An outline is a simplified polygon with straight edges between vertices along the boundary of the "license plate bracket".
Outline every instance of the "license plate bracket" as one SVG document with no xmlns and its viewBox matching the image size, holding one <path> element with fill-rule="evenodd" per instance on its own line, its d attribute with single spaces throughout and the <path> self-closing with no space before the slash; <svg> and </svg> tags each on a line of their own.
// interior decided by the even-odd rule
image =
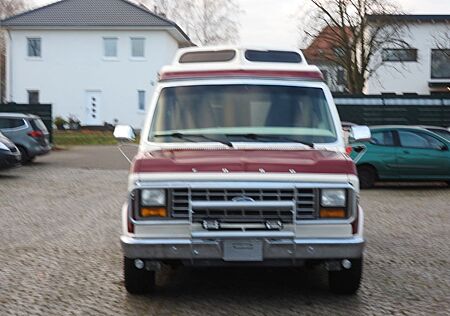
<svg viewBox="0 0 450 316">
<path fill-rule="evenodd" d="M 223 242 L 223 261 L 263 261 L 263 242 L 260 240 L 227 240 Z"/>
</svg>

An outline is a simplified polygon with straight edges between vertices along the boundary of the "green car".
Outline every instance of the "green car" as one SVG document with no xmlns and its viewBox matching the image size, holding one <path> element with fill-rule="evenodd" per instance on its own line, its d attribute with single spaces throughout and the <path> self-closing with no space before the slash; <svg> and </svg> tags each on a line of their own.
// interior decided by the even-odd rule
<svg viewBox="0 0 450 316">
<path fill-rule="evenodd" d="M 372 137 L 370 141 L 354 143 L 351 144 L 352 148 L 351 157 L 356 162 L 361 188 L 369 188 L 373 186 L 375 182 L 384 180 L 395 181 L 401 180 L 406 181 L 415 181 L 419 180 L 432 181 L 436 180 L 445 181 L 450 185 L 450 141 L 443 137 L 426 129 L 418 127 L 396 126 L 380 126 L 371 128 Z"/>
</svg>

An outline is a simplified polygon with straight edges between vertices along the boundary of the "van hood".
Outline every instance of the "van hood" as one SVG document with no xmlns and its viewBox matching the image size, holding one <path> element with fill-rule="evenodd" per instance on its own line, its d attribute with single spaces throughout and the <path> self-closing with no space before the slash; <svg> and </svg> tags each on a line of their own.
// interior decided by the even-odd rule
<svg viewBox="0 0 450 316">
<path fill-rule="evenodd" d="M 341 174 L 356 174 L 356 169 L 352 160 L 346 155 L 339 152 L 323 150 L 292 150 L 288 151 L 272 150 L 238 150 L 234 149 L 214 150 L 182 150 L 179 149 L 175 150 L 159 150 L 148 152 L 140 153 L 135 157 L 131 167 L 131 172 L 136 173 L 195 172 L 220 172 L 226 173 L 241 172 L 274 173 L 318 173 Z"/>
</svg>

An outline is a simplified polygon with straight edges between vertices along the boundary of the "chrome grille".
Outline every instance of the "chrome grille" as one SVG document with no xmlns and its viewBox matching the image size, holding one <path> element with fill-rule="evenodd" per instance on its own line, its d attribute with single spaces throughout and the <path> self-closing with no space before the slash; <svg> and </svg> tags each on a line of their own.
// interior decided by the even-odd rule
<svg viewBox="0 0 450 316">
<path fill-rule="evenodd" d="M 255 201 L 290 201 L 294 200 L 294 190 L 290 189 L 250 189 L 244 188 L 246 189 L 191 189 L 191 201 L 232 201 L 237 198 L 246 197 L 253 199 Z"/>
<path fill-rule="evenodd" d="M 285 223 L 289 223 L 293 221 L 293 216 L 292 212 L 294 211 L 297 219 L 313 219 L 317 217 L 317 202 L 318 190 L 310 188 L 284 188 L 262 189 L 252 188 L 210 189 L 206 188 L 202 189 L 177 188 L 171 190 L 172 198 L 171 212 L 173 218 L 182 219 L 189 219 L 189 209 L 192 208 L 192 220 L 199 223 L 205 219 L 215 219 L 226 222 L 263 222 L 269 220 L 279 220 Z M 240 203 L 239 202 L 252 202 L 251 206 Z M 289 202 L 293 203 L 295 210 L 292 210 L 292 206 Z"/>
<path fill-rule="evenodd" d="M 317 189 L 313 189 L 297 188 L 296 191 L 296 215 L 297 219 L 314 219 L 317 217 L 317 213 L 318 205 L 315 204 L 319 200 L 315 198 L 319 196 L 319 193 Z"/>
<path fill-rule="evenodd" d="M 189 217 L 189 204 L 190 198 L 189 189 L 187 188 L 183 188 L 179 189 L 173 189 L 171 192 L 172 197 L 171 199 L 172 203 L 171 208 L 172 217 L 177 218 L 184 219 L 188 219 Z"/>
</svg>

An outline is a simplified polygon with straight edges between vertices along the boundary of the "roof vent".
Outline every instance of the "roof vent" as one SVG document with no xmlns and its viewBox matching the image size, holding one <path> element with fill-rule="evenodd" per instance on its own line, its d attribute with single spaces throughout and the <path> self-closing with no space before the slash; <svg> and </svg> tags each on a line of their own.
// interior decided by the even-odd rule
<svg viewBox="0 0 450 316">
<path fill-rule="evenodd" d="M 299 53 L 292 51 L 280 51 L 270 50 L 266 51 L 256 50 L 246 50 L 245 54 L 245 58 L 249 61 L 254 62 L 260 62 L 283 63 L 302 63 L 302 58 Z"/>
<path fill-rule="evenodd" d="M 220 50 L 218 51 L 204 51 L 188 52 L 183 54 L 179 59 L 179 63 L 201 63 L 222 62 L 226 62 L 230 61 L 234 59 L 236 55 L 236 50 Z"/>
</svg>

